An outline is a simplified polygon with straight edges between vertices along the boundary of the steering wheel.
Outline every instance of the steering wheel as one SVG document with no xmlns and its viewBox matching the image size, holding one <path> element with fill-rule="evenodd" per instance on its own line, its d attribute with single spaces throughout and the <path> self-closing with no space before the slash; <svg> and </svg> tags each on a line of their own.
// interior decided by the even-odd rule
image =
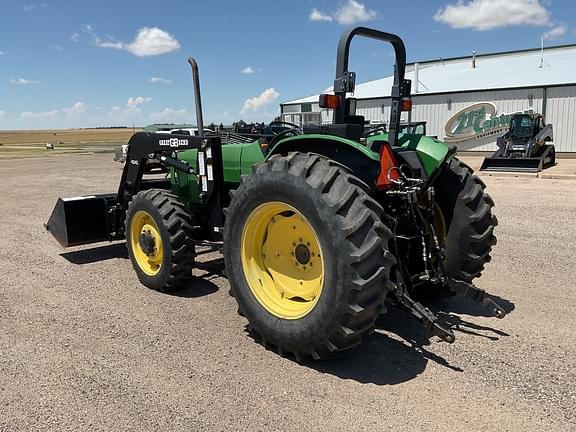
<svg viewBox="0 0 576 432">
<path fill-rule="evenodd" d="M 370 131 L 365 134 L 364 133 L 364 138 L 370 137 L 371 136 L 376 135 L 380 132 L 386 132 L 386 128 L 385 126 L 381 126 L 376 128 L 370 130 Z"/>
<path fill-rule="evenodd" d="M 270 127 L 278 125 L 279 126 L 285 126 L 291 129 L 301 129 L 300 126 L 293 123 L 288 122 L 284 121 L 278 121 L 272 121 L 268 126 Z"/>
<path fill-rule="evenodd" d="M 301 128 L 297 126 L 290 129 L 285 130 L 281 132 L 280 132 L 273 137 L 268 144 L 268 148 L 272 148 L 276 143 L 282 139 L 292 136 L 296 136 L 301 134 L 302 133 Z"/>
</svg>

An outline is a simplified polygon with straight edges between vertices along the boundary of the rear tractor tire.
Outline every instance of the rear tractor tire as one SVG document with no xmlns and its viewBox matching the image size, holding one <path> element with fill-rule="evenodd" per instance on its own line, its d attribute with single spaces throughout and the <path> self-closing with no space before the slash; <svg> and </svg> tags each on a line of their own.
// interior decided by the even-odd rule
<svg viewBox="0 0 576 432">
<path fill-rule="evenodd" d="M 129 204 L 126 215 L 125 230 L 129 255 L 134 269 L 140 281 L 149 288 L 160 291 L 167 291 L 174 288 L 187 279 L 191 278 L 195 255 L 195 246 L 191 234 L 190 216 L 176 196 L 164 190 L 152 189 L 139 192 Z"/>
<path fill-rule="evenodd" d="M 243 177 L 226 211 L 227 221 L 224 237 L 224 258 L 232 293 L 239 305 L 239 313 L 247 318 L 249 329 L 259 335 L 264 345 L 272 346 L 282 354 L 292 354 L 298 360 L 310 357 L 317 359 L 329 357 L 357 345 L 373 330 L 376 318 L 382 311 L 386 295 L 391 287 L 389 272 L 395 261 L 387 248 L 391 233 L 381 221 L 382 207 L 366 193 L 364 184 L 340 165 L 315 154 L 291 153 L 287 156 L 274 156 L 264 163 L 254 166 L 252 175 Z"/>
<path fill-rule="evenodd" d="M 485 192 L 485 185 L 479 177 L 473 174 L 472 169 L 458 159 L 452 159 L 435 184 L 436 199 L 441 211 L 441 216 L 444 220 L 439 224 L 445 227 L 446 235 L 443 240 L 445 251 L 444 269 L 448 276 L 464 281 L 469 282 L 480 276 L 486 265 L 491 259 L 490 253 L 497 240 L 494 234 L 494 228 L 499 224 L 492 211 L 494 204 L 493 199 Z"/>
</svg>

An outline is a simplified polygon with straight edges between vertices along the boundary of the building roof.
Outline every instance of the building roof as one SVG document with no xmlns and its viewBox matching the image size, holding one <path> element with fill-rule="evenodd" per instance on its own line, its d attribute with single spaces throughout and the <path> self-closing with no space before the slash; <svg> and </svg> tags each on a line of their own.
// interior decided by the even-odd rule
<svg viewBox="0 0 576 432">
<path fill-rule="evenodd" d="M 564 45 L 546 48 L 542 57 L 541 49 L 535 49 L 480 55 L 476 55 L 476 68 L 472 67 L 472 56 L 442 59 L 407 64 L 405 77 L 412 80 L 412 94 L 422 94 L 460 92 L 489 89 L 500 89 L 570 84 L 576 83 L 576 45 Z M 356 85 L 354 96 L 359 99 L 389 97 L 393 81 L 392 76 Z M 318 102 L 318 94 L 284 103 L 282 105 Z M 415 69 L 418 64 L 418 87 L 415 82 Z M 332 91 L 331 86 L 326 91 Z"/>
</svg>

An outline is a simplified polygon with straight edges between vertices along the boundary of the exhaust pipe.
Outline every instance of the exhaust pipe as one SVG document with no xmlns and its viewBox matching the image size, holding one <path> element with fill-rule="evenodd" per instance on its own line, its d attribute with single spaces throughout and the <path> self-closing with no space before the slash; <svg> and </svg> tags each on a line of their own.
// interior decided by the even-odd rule
<svg viewBox="0 0 576 432">
<path fill-rule="evenodd" d="M 191 65 L 193 78 L 193 83 L 195 98 L 196 112 L 197 124 L 198 132 L 199 136 L 204 136 L 203 118 L 202 109 L 201 99 L 200 84 L 199 76 L 198 65 L 196 61 L 193 57 L 189 57 L 187 61 Z"/>
</svg>

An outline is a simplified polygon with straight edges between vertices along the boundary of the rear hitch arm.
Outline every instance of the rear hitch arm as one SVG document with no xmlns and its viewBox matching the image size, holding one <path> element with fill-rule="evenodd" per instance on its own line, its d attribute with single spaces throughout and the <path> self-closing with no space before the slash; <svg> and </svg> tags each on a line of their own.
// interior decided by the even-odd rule
<svg viewBox="0 0 576 432">
<path fill-rule="evenodd" d="M 454 334 L 450 327 L 443 323 L 441 323 L 437 316 L 429 309 L 420 303 L 413 300 L 405 289 L 397 288 L 395 297 L 399 304 L 408 310 L 432 335 L 437 336 L 442 340 L 449 343 L 453 343 L 456 339 Z"/>
<path fill-rule="evenodd" d="M 491 299 L 485 291 L 469 283 L 459 280 L 448 278 L 446 282 L 447 287 L 466 298 L 481 304 L 490 310 L 493 316 L 500 319 L 504 318 L 506 315 L 506 311 L 499 305 Z"/>
</svg>

